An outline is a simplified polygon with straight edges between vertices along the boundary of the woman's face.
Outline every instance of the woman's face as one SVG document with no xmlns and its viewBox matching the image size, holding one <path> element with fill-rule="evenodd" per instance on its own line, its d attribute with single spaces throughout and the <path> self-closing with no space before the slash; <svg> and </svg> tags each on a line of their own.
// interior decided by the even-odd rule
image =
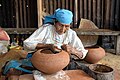
<svg viewBox="0 0 120 80">
<path fill-rule="evenodd" d="M 64 34 L 69 28 L 70 30 L 70 25 L 66 24 L 61 24 L 60 22 L 56 22 L 58 23 L 55 23 L 56 32 L 60 35 Z"/>
</svg>

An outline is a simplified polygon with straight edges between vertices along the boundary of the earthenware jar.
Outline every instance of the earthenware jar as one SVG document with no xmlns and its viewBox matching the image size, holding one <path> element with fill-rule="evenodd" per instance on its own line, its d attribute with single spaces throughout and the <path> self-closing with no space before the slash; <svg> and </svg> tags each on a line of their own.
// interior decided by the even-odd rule
<svg viewBox="0 0 120 80">
<path fill-rule="evenodd" d="M 102 59 L 105 55 L 105 51 L 102 47 L 98 47 L 96 48 L 85 48 L 88 50 L 88 54 L 86 55 L 85 60 L 86 61 L 90 63 L 96 63 Z"/>
<path fill-rule="evenodd" d="M 38 51 L 34 53 L 31 59 L 31 61 L 34 66 L 34 67 L 43 72 L 49 74 L 51 74 L 61 70 L 66 67 L 69 63 L 70 59 L 69 58 L 69 54 L 66 52 L 62 50 L 58 53 L 54 54 L 53 53 L 51 50 L 47 50 L 43 49 L 42 50 L 38 50 Z"/>
</svg>

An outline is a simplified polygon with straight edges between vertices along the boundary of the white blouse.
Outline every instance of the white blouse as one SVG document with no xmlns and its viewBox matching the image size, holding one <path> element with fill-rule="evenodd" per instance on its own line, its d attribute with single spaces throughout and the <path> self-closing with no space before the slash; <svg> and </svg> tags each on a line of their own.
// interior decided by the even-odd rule
<svg viewBox="0 0 120 80">
<path fill-rule="evenodd" d="M 83 53 L 83 57 L 82 57 L 83 59 L 86 55 L 88 51 L 89 50 L 85 50 L 83 45 L 81 41 L 77 35 L 76 32 L 71 29 L 67 30 L 64 34 L 60 35 L 55 31 L 55 27 L 53 25 L 49 24 L 45 24 L 38 29 L 28 38 L 24 41 L 24 49 L 32 50 L 36 50 L 35 49 L 38 43 L 50 44 L 54 44 L 55 45 L 59 47 L 57 48 L 61 48 L 61 45 L 64 44 L 68 44 L 72 46 L 77 49 L 77 50 L 82 52 Z"/>
</svg>

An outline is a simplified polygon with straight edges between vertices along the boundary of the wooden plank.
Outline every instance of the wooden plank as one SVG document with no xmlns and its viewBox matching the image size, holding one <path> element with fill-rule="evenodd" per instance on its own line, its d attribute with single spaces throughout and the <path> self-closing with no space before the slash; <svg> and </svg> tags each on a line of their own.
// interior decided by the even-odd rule
<svg viewBox="0 0 120 80">
<path fill-rule="evenodd" d="M 45 8 L 47 13 L 49 13 L 48 1 L 49 0 L 45 0 L 45 5 L 46 7 Z M 39 1 L 40 0 L 38 0 L 38 1 Z M 43 1 L 44 0 L 42 0 L 42 1 Z"/>
<path fill-rule="evenodd" d="M 105 25 L 106 27 L 104 28 L 108 29 L 109 27 L 107 26 L 110 26 L 110 10 L 111 0 L 106 0 L 106 10 L 105 21 Z"/>
<path fill-rule="evenodd" d="M 116 30 L 120 30 L 119 25 L 120 14 L 119 16 L 120 12 L 120 0 L 116 0 L 116 10 L 115 23 L 116 27 L 115 28 Z"/>
<path fill-rule="evenodd" d="M 115 1 L 116 0 L 112 0 L 111 3 L 111 10 L 110 15 L 111 13 L 110 18 L 110 29 L 114 29 L 114 26 L 113 28 L 115 21 L 115 4 L 116 6 Z"/>
<path fill-rule="evenodd" d="M 26 6 L 27 8 L 26 4 L 26 0 L 23 0 L 23 13 L 24 17 L 23 18 L 24 28 L 27 27 L 27 20 L 26 15 L 27 17 L 26 12 Z"/>
<path fill-rule="evenodd" d="M 73 11 L 73 3 L 74 5 L 73 1 L 74 0 L 69 0 L 69 10 Z"/>
<path fill-rule="evenodd" d="M 30 34 L 34 32 L 37 28 L 2 28 L 9 34 Z"/>
<path fill-rule="evenodd" d="M 15 0 L 15 4 L 16 16 L 16 28 L 20 27 L 19 26 L 19 11 L 18 7 L 19 9 L 18 4 L 18 0 Z"/>
<path fill-rule="evenodd" d="M 97 11 L 96 9 L 97 13 L 97 25 L 99 29 L 101 25 L 101 0 L 97 0 Z"/>
<path fill-rule="evenodd" d="M 9 24 L 11 23 L 10 18 L 10 3 L 9 2 L 11 1 L 6 1 L 5 5 L 6 3 L 6 17 L 7 27 L 9 26 L 13 27 Z"/>
<path fill-rule="evenodd" d="M 83 0 L 80 0 L 80 9 L 79 7 L 80 11 L 80 18 L 83 18 Z"/>
<path fill-rule="evenodd" d="M 65 0 L 65 8 L 68 9 L 69 3 L 68 4 L 69 0 Z"/>
<path fill-rule="evenodd" d="M 93 1 L 89 0 L 88 1 L 88 19 L 91 20 L 92 18 L 92 11 L 91 13 L 92 7 L 92 3 L 91 2 Z"/>
<path fill-rule="evenodd" d="M 42 24 L 42 0 L 37 0 L 37 4 L 38 12 L 38 26 L 39 28 Z"/>
<path fill-rule="evenodd" d="M 104 21 L 105 14 L 104 16 L 105 11 L 104 13 L 105 6 L 104 8 L 104 1 L 106 0 L 102 0 L 102 7 L 101 5 L 102 11 L 101 10 L 102 14 L 101 12 L 102 16 L 101 14 L 102 17 L 101 21 L 102 19 L 101 24 L 101 29 L 104 29 L 104 23 L 105 19 Z"/>
<path fill-rule="evenodd" d="M 72 29 L 76 31 L 78 35 L 120 35 L 120 31 L 114 31 L 107 29 Z"/>
<path fill-rule="evenodd" d="M 57 0 L 57 7 L 60 8 L 61 7 L 61 3 L 60 5 L 61 1 L 62 0 Z"/>
<path fill-rule="evenodd" d="M 65 0 L 61 0 L 61 8 L 65 8 Z"/>
<path fill-rule="evenodd" d="M 116 51 L 116 55 L 120 55 L 120 35 L 116 36 L 116 43 L 115 41 L 116 49 L 115 47 Z"/>
<path fill-rule="evenodd" d="M 27 16 L 28 14 L 27 19 L 27 25 L 28 23 L 27 28 L 30 26 L 31 26 L 31 20 L 30 22 L 31 19 L 30 14 L 31 16 L 30 8 L 31 10 L 30 5 L 30 1 L 28 0 L 26 0 L 28 8 L 27 6 Z"/>
<path fill-rule="evenodd" d="M 93 14 L 92 12 L 93 16 L 92 14 L 93 18 L 93 21 L 96 25 L 96 6 L 97 8 L 96 4 L 96 0 L 93 0 Z"/>
<path fill-rule="evenodd" d="M 49 7 L 48 5 L 50 14 L 53 14 L 54 10 L 53 12 L 53 5 L 54 5 L 52 1 L 53 0 L 49 0 Z"/>
<path fill-rule="evenodd" d="M 88 7 L 87 0 L 84 0 L 84 18 L 87 19 L 88 13 L 88 9 L 87 11 Z"/>
<path fill-rule="evenodd" d="M 53 3 L 54 7 L 53 5 L 54 11 L 57 9 L 57 4 L 56 0 L 53 0 Z"/>
<path fill-rule="evenodd" d="M 15 18 L 15 16 L 14 11 L 15 13 L 14 3 L 12 3 L 16 0 L 11 0 L 10 3 L 11 7 L 10 5 L 11 13 L 10 11 L 11 16 L 10 14 L 11 19 L 9 20 L 11 20 L 11 24 L 13 25 L 10 26 L 15 27 L 16 27 Z"/>
<path fill-rule="evenodd" d="M 74 16 L 75 14 L 74 19 L 74 27 L 77 28 L 78 15 L 78 0 L 75 0 L 74 7 L 75 5 L 74 10 Z"/>
<path fill-rule="evenodd" d="M 22 0 L 19 0 L 19 4 L 20 12 L 19 11 L 20 15 L 20 23 L 19 28 L 20 28 L 24 27 L 23 22 L 23 15 L 22 10 L 23 12 L 22 7 Z"/>
</svg>

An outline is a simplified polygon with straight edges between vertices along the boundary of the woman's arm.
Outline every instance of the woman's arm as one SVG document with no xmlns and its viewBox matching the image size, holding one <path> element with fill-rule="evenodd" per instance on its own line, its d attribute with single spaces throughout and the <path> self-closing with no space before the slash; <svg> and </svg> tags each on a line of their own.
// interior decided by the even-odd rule
<svg viewBox="0 0 120 80">
<path fill-rule="evenodd" d="M 81 41 L 77 35 L 76 32 L 71 30 L 71 31 L 68 32 L 72 34 L 69 35 L 69 39 L 70 41 L 66 47 L 69 46 L 70 47 L 69 51 L 70 50 L 72 54 L 76 54 L 76 55 L 80 57 L 78 58 L 84 59 L 88 51 L 87 49 L 86 51 Z"/>
</svg>

